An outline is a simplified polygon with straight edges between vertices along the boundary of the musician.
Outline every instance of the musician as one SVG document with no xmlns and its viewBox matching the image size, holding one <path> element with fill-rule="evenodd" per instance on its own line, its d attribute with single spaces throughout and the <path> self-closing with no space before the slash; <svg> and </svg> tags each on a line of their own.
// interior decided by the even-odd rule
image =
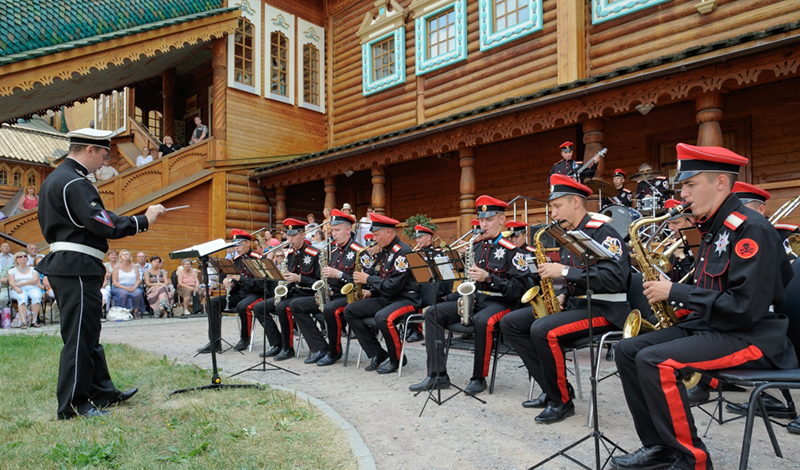
<svg viewBox="0 0 800 470">
<path fill-rule="evenodd" d="M 442 252 L 439 248 L 435 247 L 432 242 L 434 234 L 433 230 L 428 227 L 421 225 L 415 225 L 415 239 L 417 242 L 414 251 L 419 251 L 425 253 L 431 253 Z M 422 341 L 424 337 L 422 329 L 422 324 L 418 323 L 411 323 L 406 332 L 406 341 L 410 343 Z M 437 294 L 437 298 L 442 298 L 452 292 L 452 282 L 440 282 Z"/>
<path fill-rule="evenodd" d="M 370 269 L 353 272 L 354 282 L 363 284 L 364 299 L 349 304 L 345 309 L 345 318 L 365 352 L 372 360 L 365 370 L 386 374 L 394 372 L 399 368 L 401 340 L 395 325 L 402 324 L 410 314 L 418 312 L 421 305 L 419 286 L 410 270 L 406 254 L 411 252 L 411 248 L 396 236 L 396 227 L 400 222 L 394 219 L 375 213 L 370 213 L 371 229 L 375 240 L 380 249 Z M 373 316 L 386 342 L 386 351 L 382 348 L 374 332 L 363 320 Z"/>
<path fill-rule="evenodd" d="M 481 228 L 484 232 L 482 241 L 473 243 L 474 266 L 466 273 L 476 287 L 473 306 L 475 335 L 475 349 L 472 376 L 464 392 L 477 395 L 485 390 L 493 343 L 497 324 L 512 308 L 516 308 L 525 289 L 528 266 L 524 255 L 516 246 L 501 235 L 505 220 L 504 212 L 509 204 L 495 198 L 485 195 L 477 198 L 476 203 Z M 436 375 L 440 376 L 439 385 L 443 388 L 449 387 L 450 381 L 447 371 L 444 350 L 444 329 L 449 325 L 461 321 L 458 305 L 458 292 L 449 295 L 446 302 L 438 304 L 435 315 L 429 308 L 425 313 L 427 364 L 428 377 L 421 382 L 410 386 L 410 391 L 423 391 L 433 387 Z"/>
<path fill-rule="evenodd" d="M 620 168 L 616 168 L 613 173 L 612 182 L 614 186 L 618 191 L 617 200 L 613 202 L 627 207 L 632 207 L 633 197 L 632 191 L 624 187 L 627 176 L 625 172 Z"/>
<path fill-rule="evenodd" d="M 754 210 L 765 216 L 766 210 L 766 201 L 771 197 L 770 193 L 754 185 L 738 181 L 734 184 L 733 191 L 745 206 Z M 789 244 L 788 236 L 794 233 L 800 233 L 800 227 L 794 224 L 782 223 L 775 223 L 774 226 L 778 232 L 783 242 L 783 247 L 792 262 L 796 257 Z"/>
<path fill-rule="evenodd" d="M 684 246 L 675 251 L 668 259 L 672 267 L 668 277 L 674 282 L 678 282 L 684 278 L 691 271 L 694 264 L 694 257 L 691 251 L 688 247 Z M 680 236 L 680 230 L 694 228 L 695 222 L 690 209 L 686 209 L 684 212 L 667 219 L 667 228 L 675 234 L 670 240 L 668 246 L 676 242 Z M 674 199 L 670 199 L 665 202 L 665 209 L 670 210 L 682 204 L 681 201 Z M 691 278 L 687 278 L 686 282 L 691 283 Z"/>
<path fill-rule="evenodd" d="M 644 292 L 650 303 L 668 301 L 676 308 L 691 311 L 685 320 L 672 327 L 661 329 L 621 341 L 616 348 L 616 361 L 626 399 L 643 447 L 634 453 L 612 458 L 614 468 L 652 468 L 701 469 L 713 468 L 707 449 L 698 436 L 681 377 L 690 372 L 737 367 L 752 369 L 790 369 L 799 367 L 794 350 L 786 335 L 788 322 L 785 317 L 770 311 L 770 304 L 780 304 L 784 298 L 782 279 L 791 278 L 792 272 L 777 235 L 767 220 L 745 206 L 731 192 L 740 167 L 746 165 L 747 159 L 721 147 L 700 147 L 677 144 L 678 168 L 677 181 L 682 183 L 681 197 L 689 202 L 702 238 L 694 284 L 678 284 L 666 279 L 644 283 Z"/>
<path fill-rule="evenodd" d="M 347 304 L 346 296 L 340 293 L 342 287 L 353 280 L 353 272 L 358 252 L 364 247 L 355 242 L 356 236 L 350 229 L 356 222 L 355 218 L 342 212 L 333 208 L 330 219 L 330 231 L 335 243 L 331 251 L 328 266 L 321 268 L 321 276 L 326 279 L 331 290 L 330 300 L 326 303 L 323 312 L 328 337 L 327 341 L 317 326 L 314 315 L 320 312 L 315 296 L 306 296 L 293 300 L 290 305 L 292 316 L 313 354 L 303 362 L 310 364 L 315 363 L 319 366 L 330 366 L 342 358 L 341 333 L 345 324 L 344 311 Z M 362 265 L 369 267 L 371 261 L 369 255 L 362 253 Z"/>
<path fill-rule="evenodd" d="M 578 169 L 582 166 L 582 162 L 576 162 L 574 159 L 574 145 L 571 141 L 566 141 L 559 146 L 561 156 L 562 160 L 553 165 L 550 172 L 550 175 L 557 174 L 567 175 L 577 179 L 578 175 L 576 173 Z M 581 172 L 580 179 L 591 179 L 595 174 L 597 166 L 597 162 L 596 162 Z M 548 184 L 550 184 L 550 178 L 548 178 Z"/>
<path fill-rule="evenodd" d="M 531 374 L 538 369 L 539 376 L 533 375 L 541 385 L 545 395 L 536 406 L 546 408 L 534 419 L 540 423 L 550 424 L 574 415 L 573 393 L 567 381 L 562 343 L 588 336 L 588 318 L 585 270 L 589 269 L 590 285 L 594 293 L 592 300 L 592 322 L 594 335 L 621 328 L 630 310 L 626 294 L 630 273 L 630 263 L 627 245 L 620 239 L 617 231 L 602 219 L 594 219 L 587 214 L 585 206 L 587 197 L 593 193 L 590 188 L 569 178 L 559 176 L 553 178 L 549 200 L 553 219 L 562 220 L 561 228 L 581 230 L 619 258 L 595 261 L 586 267 L 582 260 L 564 247 L 560 249 L 560 263 L 544 263 L 538 267 L 540 277 L 553 279 L 564 278 L 564 287 L 558 292 L 558 299 L 565 310 L 555 315 L 550 315 L 534 322 L 530 330 L 533 352 Z"/>
<path fill-rule="evenodd" d="M 252 305 L 262 298 L 264 287 L 263 280 L 254 279 L 242 260 L 249 258 L 256 259 L 261 257 L 251 250 L 252 237 L 248 232 L 238 229 L 233 229 L 231 233 L 233 241 L 239 241 L 240 245 L 236 246 L 233 260 L 236 268 L 240 274 L 236 275 L 221 274 L 220 281 L 231 295 L 213 297 L 210 301 L 211 329 L 211 336 L 209 343 L 197 351 L 202 354 L 211 353 L 212 343 L 217 352 L 221 352 L 221 312 L 227 303 L 231 307 L 235 306 L 241 322 L 240 339 L 233 348 L 238 351 L 244 350 L 249 346 L 250 338 L 250 329 L 252 322 Z"/>
<path fill-rule="evenodd" d="M 666 199 L 666 191 L 669 190 L 669 180 L 664 176 L 657 176 L 655 177 L 639 181 L 637 186 L 635 199 L 639 200 L 649 196 L 655 196 L 661 199 Z M 653 170 L 652 166 L 648 163 L 644 163 L 639 166 L 638 173 L 648 172 L 652 172 Z"/>
<path fill-rule="evenodd" d="M 284 263 L 287 267 L 284 275 L 289 293 L 276 304 L 273 290 L 273 296 L 255 304 L 252 310 L 256 317 L 264 328 L 269 341 L 272 348 L 267 352 L 267 357 L 274 353 L 274 361 L 281 361 L 286 360 L 294 356 L 293 342 L 294 328 L 294 321 L 291 309 L 291 303 L 298 298 L 314 296 L 314 292 L 311 286 L 320 276 L 320 270 L 319 261 L 320 251 L 312 247 L 305 237 L 306 222 L 292 218 L 286 218 L 283 223 L 289 244 Z M 277 315 L 280 325 L 280 334 L 272 315 Z M 280 353 L 275 354 L 275 347 L 279 343 L 281 347 Z"/>
</svg>

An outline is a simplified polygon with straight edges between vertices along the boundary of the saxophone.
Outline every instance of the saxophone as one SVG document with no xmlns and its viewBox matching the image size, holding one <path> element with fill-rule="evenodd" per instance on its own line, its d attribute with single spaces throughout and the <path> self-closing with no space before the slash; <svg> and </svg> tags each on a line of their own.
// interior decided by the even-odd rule
<svg viewBox="0 0 800 470">
<path fill-rule="evenodd" d="M 523 296 L 521 300 L 522 304 L 529 303 L 533 306 L 533 315 L 537 319 L 550 315 L 561 312 L 561 306 L 555 292 L 552 279 L 549 278 L 541 279 L 540 286 L 535 286 L 528 290 Z M 541 241 L 541 237 L 551 225 L 548 225 L 538 230 L 534 236 L 534 244 L 536 252 L 536 260 L 537 266 L 546 263 L 550 262 L 546 256 L 544 247 Z"/>
<path fill-rule="evenodd" d="M 360 283 L 351 282 L 346 284 L 341 288 L 340 293 L 347 297 L 347 303 L 349 304 L 363 299 L 363 285 Z M 364 270 L 361 261 L 361 256 L 367 251 L 366 247 L 357 251 L 355 255 L 354 272 Z"/>
<path fill-rule="evenodd" d="M 278 286 L 274 290 L 274 304 L 276 305 L 285 298 L 288 294 L 288 289 L 286 280 L 280 280 Z M 284 278 L 287 273 L 288 275 L 288 252 L 284 257 L 279 268 Z"/>
<path fill-rule="evenodd" d="M 461 323 L 466 326 L 473 325 L 474 309 L 474 295 L 476 288 L 475 282 L 470 279 L 463 281 L 458 287 L 457 291 L 460 296 L 457 303 L 458 313 L 461 318 Z M 473 245 L 476 239 L 483 234 L 480 230 L 469 239 L 468 247 L 465 253 L 464 268 L 465 277 L 467 277 L 470 269 L 475 265 Z"/>
<path fill-rule="evenodd" d="M 314 282 L 312 288 L 315 292 L 315 300 L 320 311 L 323 312 L 326 304 L 330 301 L 330 288 L 327 280 L 328 279 L 321 275 L 321 279 Z M 320 266 L 320 273 L 324 267 L 328 267 L 328 258 L 327 253 L 321 253 L 319 262 Z"/>
</svg>

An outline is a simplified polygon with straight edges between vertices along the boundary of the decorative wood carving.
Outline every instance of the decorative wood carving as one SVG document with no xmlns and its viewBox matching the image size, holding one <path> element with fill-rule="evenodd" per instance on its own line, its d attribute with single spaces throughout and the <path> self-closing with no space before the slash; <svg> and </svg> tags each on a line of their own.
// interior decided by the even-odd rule
<svg viewBox="0 0 800 470">
<path fill-rule="evenodd" d="M 213 103 L 211 107 L 213 123 L 213 132 L 217 141 L 226 141 L 227 127 L 227 48 L 227 38 L 215 38 L 212 42 L 212 71 L 213 77 L 212 87 Z M 226 159 L 226 155 L 221 155 L 217 154 L 216 159 Z"/>
</svg>

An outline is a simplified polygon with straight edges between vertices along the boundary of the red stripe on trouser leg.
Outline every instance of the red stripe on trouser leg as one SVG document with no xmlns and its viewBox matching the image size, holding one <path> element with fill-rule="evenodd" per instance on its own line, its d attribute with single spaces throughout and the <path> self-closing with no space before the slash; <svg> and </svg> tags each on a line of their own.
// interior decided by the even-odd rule
<svg viewBox="0 0 800 470">
<path fill-rule="evenodd" d="M 510 309 L 506 309 L 490 317 L 487 322 L 485 348 L 483 360 L 483 377 L 488 376 L 489 368 L 491 361 L 491 352 L 493 348 L 493 333 L 496 325 L 504 316 L 510 312 Z"/>
<path fill-rule="evenodd" d="M 290 306 L 286 306 L 286 313 L 288 321 L 289 326 L 288 337 L 288 344 L 289 344 L 288 348 L 293 348 L 294 340 L 294 326 L 293 317 L 291 311 Z"/>
<path fill-rule="evenodd" d="M 255 305 L 264 299 L 258 299 L 247 306 L 245 311 L 246 315 L 246 321 L 243 327 L 243 332 L 244 330 L 247 334 L 248 339 L 252 333 L 251 329 L 253 318 L 253 314 L 252 309 Z"/>
<path fill-rule="evenodd" d="M 335 348 L 334 354 L 342 354 L 341 343 L 341 335 L 343 327 L 343 321 L 342 316 L 345 309 L 345 305 L 335 310 L 334 315 L 336 322 L 336 326 L 337 326 L 335 334 L 332 338 L 337 338 L 333 341 L 330 341 L 334 344 Z M 329 331 L 329 335 L 331 334 Z"/>
<path fill-rule="evenodd" d="M 588 330 L 589 324 L 588 320 L 581 320 L 576 322 L 565 324 L 548 332 L 547 336 L 549 345 L 555 361 L 557 373 L 557 382 L 561 397 L 562 403 L 566 403 L 570 400 L 567 385 L 564 354 L 559 344 L 559 337 L 567 334 L 574 333 L 579 331 Z M 592 327 L 597 327 L 606 326 L 610 324 L 604 317 L 592 317 Z"/>
<path fill-rule="evenodd" d="M 688 367 L 701 370 L 715 370 L 735 367 L 748 362 L 760 359 L 763 355 L 759 348 L 753 345 L 742 350 L 713 360 L 688 363 L 681 363 L 672 359 L 668 359 L 658 365 L 662 388 L 672 421 L 674 431 L 677 441 L 695 457 L 695 470 L 703 470 L 707 468 L 708 457 L 707 453 L 695 447 L 686 413 L 687 406 L 680 397 L 676 379 L 676 370 L 681 370 Z"/>
<path fill-rule="evenodd" d="M 415 306 L 409 305 L 394 311 L 387 317 L 387 329 L 394 345 L 395 355 L 395 359 L 399 361 L 399 357 L 402 345 L 400 337 L 398 332 L 394 325 L 394 320 L 400 316 L 416 310 Z"/>
</svg>

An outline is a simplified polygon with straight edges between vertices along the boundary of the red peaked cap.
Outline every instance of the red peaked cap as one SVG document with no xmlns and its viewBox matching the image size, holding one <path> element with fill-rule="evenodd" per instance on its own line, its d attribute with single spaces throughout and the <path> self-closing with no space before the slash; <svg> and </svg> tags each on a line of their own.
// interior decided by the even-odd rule
<svg viewBox="0 0 800 470">
<path fill-rule="evenodd" d="M 748 159 L 722 147 L 701 147 L 680 143 L 676 145 L 678 163 L 677 167 L 678 171 L 675 181 L 678 182 L 688 179 L 702 172 L 721 172 L 738 174 L 740 167 L 748 164 Z"/>
<path fill-rule="evenodd" d="M 745 203 L 755 200 L 765 203 L 771 197 L 770 193 L 754 185 L 740 181 L 736 181 L 733 186 L 733 191 L 740 200 Z"/>
<path fill-rule="evenodd" d="M 561 149 L 569 147 L 574 147 L 574 145 L 573 143 L 569 141 L 565 141 L 558 147 Z"/>
<path fill-rule="evenodd" d="M 474 226 L 479 226 L 480 224 L 480 223 L 479 219 L 476 218 L 471 220 L 471 225 Z"/>
<path fill-rule="evenodd" d="M 283 220 L 283 225 L 287 235 L 293 235 L 305 231 L 305 227 L 308 223 L 307 222 L 292 218 L 287 218 Z"/>
<path fill-rule="evenodd" d="M 367 233 L 364 235 L 364 239 L 367 240 L 372 240 L 374 239 L 374 235 L 371 233 Z"/>
<path fill-rule="evenodd" d="M 422 235 L 433 235 L 434 233 L 430 228 L 420 225 L 415 225 L 415 237 L 418 237 Z"/>
<path fill-rule="evenodd" d="M 684 203 L 685 202 L 675 199 L 669 199 L 664 203 L 665 209 L 669 210 L 674 208 Z M 690 209 L 686 208 L 682 213 L 672 217 L 667 220 L 675 220 L 685 216 L 690 217 L 692 216 Z"/>
<path fill-rule="evenodd" d="M 382 215 L 372 212 L 369 216 L 372 223 L 372 231 L 382 228 L 394 228 L 400 223 L 399 221 L 386 216 Z"/>
<path fill-rule="evenodd" d="M 525 222 L 521 221 L 511 220 L 506 222 L 505 226 L 513 230 L 514 234 L 517 235 L 525 232 L 528 226 Z"/>
<path fill-rule="evenodd" d="M 567 176 L 559 174 L 553 174 L 550 178 L 550 195 L 549 200 L 551 201 L 560 197 L 571 194 L 586 198 L 593 193 L 592 189 L 585 185 Z"/>
<path fill-rule="evenodd" d="M 476 199 L 476 207 L 478 211 L 478 218 L 489 218 L 499 213 L 503 214 L 508 206 L 506 202 L 486 195 L 482 195 Z"/>
<path fill-rule="evenodd" d="M 338 225 L 344 223 L 356 224 L 356 221 L 353 216 L 346 214 L 341 211 L 337 209 L 333 209 L 331 212 L 331 225 Z"/>
<path fill-rule="evenodd" d="M 240 240 L 244 239 L 248 240 L 252 240 L 252 236 L 246 231 L 239 229 L 233 229 L 231 232 L 232 239 L 235 240 Z"/>
<path fill-rule="evenodd" d="M 625 178 L 627 178 L 627 174 L 621 169 L 620 168 L 616 168 L 614 171 L 612 176 L 621 176 Z"/>
</svg>

